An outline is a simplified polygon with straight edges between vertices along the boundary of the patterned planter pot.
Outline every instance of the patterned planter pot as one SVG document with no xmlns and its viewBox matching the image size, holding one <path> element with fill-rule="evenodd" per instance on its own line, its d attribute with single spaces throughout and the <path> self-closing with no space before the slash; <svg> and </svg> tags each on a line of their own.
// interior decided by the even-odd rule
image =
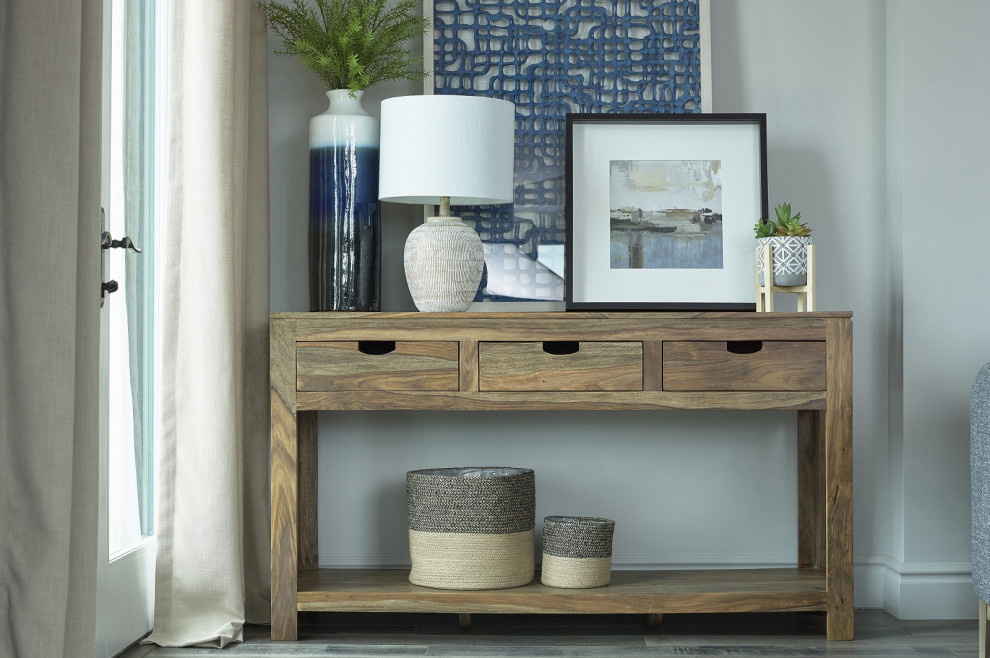
<svg viewBox="0 0 990 658">
<path fill-rule="evenodd" d="M 811 244 L 812 237 L 780 236 L 757 239 L 756 257 L 758 262 L 759 280 L 760 285 L 764 285 L 765 277 L 763 257 L 763 249 L 768 243 L 772 248 L 774 286 L 798 286 L 807 284 L 807 255 L 806 246 Z"/>
<path fill-rule="evenodd" d="M 531 583 L 534 574 L 535 479 L 533 470 L 507 467 L 465 467 L 408 471 L 406 479 L 409 542 L 412 567 L 409 578 L 412 584 L 442 589 L 468 590 L 509 588 Z"/>
<path fill-rule="evenodd" d="M 593 588 L 608 585 L 610 581 L 613 533 L 615 522 L 609 519 L 593 517 L 549 516 L 544 519 L 541 581 L 544 585 L 561 588 Z"/>
</svg>

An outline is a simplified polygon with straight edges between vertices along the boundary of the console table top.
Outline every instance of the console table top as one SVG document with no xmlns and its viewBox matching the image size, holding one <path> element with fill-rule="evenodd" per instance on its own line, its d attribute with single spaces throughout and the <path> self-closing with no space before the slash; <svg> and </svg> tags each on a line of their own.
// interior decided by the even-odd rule
<svg viewBox="0 0 990 658">
<path fill-rule="evenodd" d="M 495 310 L 480 312 L 452 312 L 444 313 L 409 311 L 392 311 L 372 312 L 350 311 L 300 312 L 271 312 L 271 319 L 301 320 L 359 318 L 371 316 L 384 319 L 418 318 L 423 319 L 533 319 L 538 318 L 559 319 L 618 319 L 635 317 L 639 319 L 647 318 L 659 320 L 708 319 L 805 319 L 848 318 L 854 314 L 850 311 L 786 312 L 763 313 L 731 311 L 679 312 L 651 311 L 521 311 L 505 312 Z"/>
</svg>

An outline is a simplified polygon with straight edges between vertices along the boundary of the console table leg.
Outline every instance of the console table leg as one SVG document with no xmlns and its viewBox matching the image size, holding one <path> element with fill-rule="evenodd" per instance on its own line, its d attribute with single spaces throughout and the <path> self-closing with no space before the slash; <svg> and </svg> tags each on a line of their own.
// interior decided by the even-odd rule
<svg viewBox="0 0 990 658">
<path fill-rule="evenodd" d="M 827 639 L 832 640 L 852 640 L 854 632 L 852 453 L 852 325 L 849 319 L 829 318 L 826 324 L 827 351 L 826 364 L 825 459 L 825 497 L 827 621 Z"/>
<path fill-rule="evenodd" d="M 298 437 L 298 476 L 299 568 L 305 570 L 318 569 L 318 482 L 317 413 L 313 411 L 299 411 L 297 415 Z"/>
<path fill-rule="evenodd" d="M 798 537 L 798 566 L 802 568 L 820 569 L 824 567 L 826 534 L 825 529 L 824 469 L 825 465 L 824 432 L 825 415 L 819 411 L 803 410 L 798 412 L 798 517 L 797 521 Z"/>
<path fill-rule="evenodd" d="M 298 582 L 297 561 L 298 481 L 297 429 L 295 415 L 273 389 L 271 396 L 271 528 L 271 636 L 272 640 L 297 640 L 297 586 Z"/>
</svg>

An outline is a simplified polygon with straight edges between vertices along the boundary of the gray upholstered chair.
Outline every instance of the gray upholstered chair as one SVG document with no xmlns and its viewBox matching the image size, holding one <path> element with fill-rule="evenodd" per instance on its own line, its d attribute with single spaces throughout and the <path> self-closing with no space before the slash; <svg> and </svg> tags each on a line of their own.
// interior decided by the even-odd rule
<svg viewBox="0 0 990 658">
<path fill-rule="evenodd" d="M 980 370 L 973 384 L 971 403 L 971 475 L 972 497 L 972 544 L 973 550 L 972 569 L 974 589 L 979 599 L 979 636 L 981 658 L 985 658 L 988 652 L 987 615 L 990 598 L 990 362 Z"/>
</svg>

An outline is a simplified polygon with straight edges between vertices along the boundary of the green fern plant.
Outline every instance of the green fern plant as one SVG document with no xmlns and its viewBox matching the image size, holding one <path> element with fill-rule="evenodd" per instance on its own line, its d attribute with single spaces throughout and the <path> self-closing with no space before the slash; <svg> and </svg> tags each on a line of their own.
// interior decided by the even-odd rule
<svg viewBox="0 0 990 658">
<path fill-rule="evenodd" d="M 422 58 L 415 57 L 402 45 L 408 40 L 421 35 L 429 28 L 430 22 L 415 12 L 419 4 L 416 0 L 401 0 L 390 7 L 387 0 L 316 0 L 311 4 L 303 0 L 293 0 L 291 5 L 274 1 L 260 3 L 259 7 L 265 12 L 269 26 L 281 38 L 282 44 L 275 54 L 295 57 L 318 75 L 329 90 L 349 88 L 352 98 L 359 91 L 379 82 L 402 79 L 414 81 L 426 76 L 422 69 Z"/>
</svg>

